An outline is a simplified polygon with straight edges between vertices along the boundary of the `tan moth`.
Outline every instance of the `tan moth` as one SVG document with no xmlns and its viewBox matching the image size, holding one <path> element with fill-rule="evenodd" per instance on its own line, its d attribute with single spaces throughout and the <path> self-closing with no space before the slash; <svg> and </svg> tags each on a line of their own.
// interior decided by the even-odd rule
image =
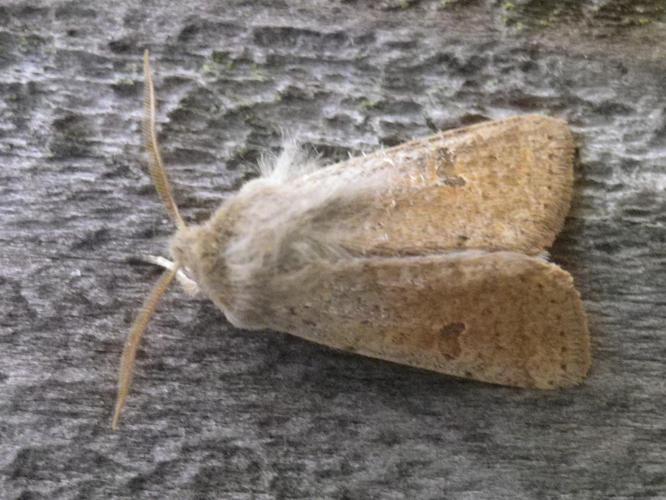
<svg viewBox="0 0 666 500">
<path fill-rule="evenodd" d="M 160 299 L 174 279 L 210 298 L 236 328 L 280 330 L 337 349 L 479 381 L 526 388 L 551 389 L 576 385 L 586 376 L 590 363 L 590 343 L 585 314 L 571 275 L 542 256 L 561 230 L 572 195 L 574 144 L 568 125 L 560 120 L 530 114 L 445 132 L 318 169 L 293 143 L 287 143 L 281 155 L 270 164 L 261 164 L 262 175 L 244 185 L 236 194 L 225 200 L 206 223 L 188 227 L 179 214 L 160 156 L 155 128 L 155 98 L 147 51 L 144 57 L 145 85 L 144 133 L 153 182 L 177 228 L 170 245 L 173 262 L 158 257 L 155 262 L 167 268 L 146 301 L 133 326 L 123 352 L 113 426 L 115 430 L 130 387 L 136 352 L 142 335 Z"/>
</svg>

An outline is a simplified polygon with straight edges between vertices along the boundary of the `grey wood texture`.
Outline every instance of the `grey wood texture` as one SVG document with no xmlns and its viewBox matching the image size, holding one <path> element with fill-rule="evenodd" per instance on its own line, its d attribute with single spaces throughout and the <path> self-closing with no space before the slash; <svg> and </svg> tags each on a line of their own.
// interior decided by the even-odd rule
<svg viewBox="0 0 666 500">
<path fill-rule="evenodd" d="M 396 499 L 666 498 L 666 405 L 665 401 L 666 317 L 666 15 L 663 0 L 559 2 L 339 2 L 308 1 L 75 2 L 29 0 L 2 2 L 0 12 L 0 498 L 269 498 Z M 566 227 L 552 251 L 553 259 L 572 273 L 586 305 L 593 339 L 593 364 L 589 379 L 579 388 L 554 392 L 519 390 L 460 380 L 323 348 L 281 333 L 236 331 L 210 302 L 188 298 L 177 286 L 164 299 L 141 347 L 130 402 L 118 433 L 110 430 L 119 358 L 131 320 L 159 272 L 134 257 L 164 253 L 172 228 L 147 176 L 141 143 L 142 87 L 141 56 L 146 46 L 152 50 L 159 104 L 159 133 L 178 202 L 187 220 L 203 221 L 223 198 L 256 174 L 253 166 L 260 155 L 278 150 L 282 131 L 292 132 L 329 162 L 469 123 L 529 112 L 561 117 L 572 125 L 579 148 L 575 200 Z"/>
</svg>

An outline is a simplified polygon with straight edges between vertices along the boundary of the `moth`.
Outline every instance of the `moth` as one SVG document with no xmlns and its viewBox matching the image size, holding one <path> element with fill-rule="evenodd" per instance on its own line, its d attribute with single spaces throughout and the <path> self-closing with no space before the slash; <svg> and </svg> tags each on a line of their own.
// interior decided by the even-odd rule
<svg viewBox="0 0 666 500">
<path fill-rule="evenodd" d="M 236 194 L 224 200 L 209 220 L 200 225 L 187 225 L 180 215 L 160 156 L 155 124 L 155 97 L 148 53 L 144 54 L 145 90 L 144 137 L 155 186 L 177 228 L 169 246 L 173 261 L 158 259 L 166 269 L 148 297 L 131 330 L 122 356 L 117 400 L 112 425 L 116 429 L 130 387 L 137 347 L 157 304 L 174 279 L 210 298 L 234 326 L 247 330 L 266 329 L 285 332 L 334 348 L 467 379 L 522 388 L 553 389 L 576 385 L 584 379 L 590 366 L 590 341 L 584 309 L 570 275 L 543 256 L 562 227 L 572 198 L 574 151 L 573 137 L 565 121 L 536 115 L 518 116 L 449 131 L 317 169 L 292 140 L 274 162 L 261 162 L 261 176 L 246 183 Z"/>
</svg>

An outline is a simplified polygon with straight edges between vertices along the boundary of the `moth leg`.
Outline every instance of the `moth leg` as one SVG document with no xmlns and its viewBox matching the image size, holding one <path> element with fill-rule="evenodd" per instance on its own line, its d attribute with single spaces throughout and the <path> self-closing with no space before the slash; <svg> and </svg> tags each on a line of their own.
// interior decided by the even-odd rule
<svg viewBox="0 0 666 500">
<path fill-rule="evenodd" d="M 195 281 L 189 278 L 181 268 L 177 270 L 176 277 L 177 280 L 188 295 L 193 297 L 199 294 L 200 289 Z M 176 268 L 176 264 L 173 262 L 161 256 L 148 255 L 142 258 L 143 261 L 159 266 L 168 270 L 172 270 Z"/>
</svg>

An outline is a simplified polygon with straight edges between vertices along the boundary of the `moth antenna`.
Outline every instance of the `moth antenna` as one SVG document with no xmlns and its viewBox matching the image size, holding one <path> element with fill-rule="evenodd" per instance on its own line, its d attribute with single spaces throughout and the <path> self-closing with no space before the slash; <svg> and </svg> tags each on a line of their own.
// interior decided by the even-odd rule
<svg viewBox="0 0 666 500">
<path fill-rule="evenodd" d="M 133 368 L 135 363 L 136 355 L 140 341 L 161 299 L 178 273 L 180 267 L 177 263 L 174 268 L 170 270 L 166 270 L 155 285 L 146 299 L 132 326 L 123 351 L 119 372 L 118 390 L 112 424 L 112 430 L 117 430 L 121 413 L 124 407 L 131 384 L 133 376 Z"/>
<path fill-rule="evenodd" d="M 164 167 L 157 138 L 155 123 L 156 107 L 153 81 L 149 58 L 149 51 L 146 49 L 144 53 L 144 77 L 145 81 L 144 92 L 144 115 L 143 128 L 144 140 L 149 159 L 149 168 L 155 187 L 165 206 L 168 212 L 170 217 L 175 223 L 178 229 L 184 229 L 186 225 L 181 216 L 173 197 L 171 186 Z"/>
</svg>

